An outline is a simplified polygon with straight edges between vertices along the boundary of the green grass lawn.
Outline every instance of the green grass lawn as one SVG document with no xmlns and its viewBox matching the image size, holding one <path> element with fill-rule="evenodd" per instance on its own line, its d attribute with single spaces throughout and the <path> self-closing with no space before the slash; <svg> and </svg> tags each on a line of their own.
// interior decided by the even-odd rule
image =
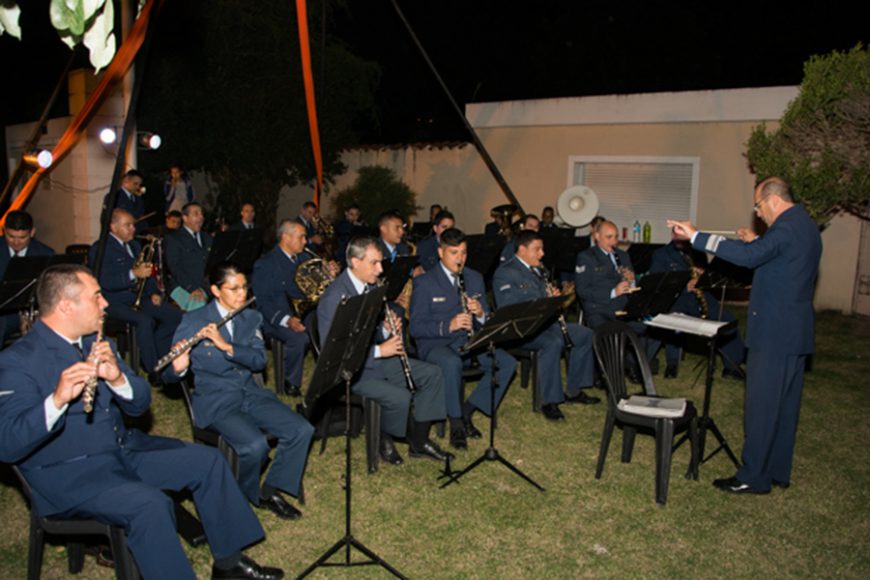
<svg viewBox="0 0 870 580">
<path fill-rule="evenodd" d="M 547 489 L 543 494 L 495 463 L 486 464 L 443 491 L 437 488 L 438 463 L 407 459 L 406 445 L 398 445 L 407 462 L 399 468 L 382 465 L 378 474 L 367 475 L 362 438 L 353 441 L 354 488 L 353 532 L 357 538 L 411 578 L 756 577 L 870 577 L 870 477 L 870 424 L 865 417 L 870 404 L 867 376 L 870 372 L 870 321 L 822 312 L 817 325 L 817 354 L 806 378 L 792 486 L 765 496 L 731 496 L 711 487 L 712 479 L 732 475 L 735 470 L 722 452 L 701 467 L 699 482 L 683 479 L 689 456 L 687 445 L 675 453 L 667 506 L 661 507 L 654 502 L 654 449 L 652 437 L 638 436 L 632 464 L 619 463 L 620 434 L 616 431 L 602 480 L 593 479 L 606 406 L 563 406 L 568 421 L 554 425 L 531 411 L 531 395 L 515 379 L 501 407 L 497 443 L 501 453 Z M 259 511 L 268 539 L 248 551 L 261 562 L 282 566 L 292 578 L 342 536 L 344 531 L 343 440 L 333 438 L 322 456 L 313 449 L 305 479 L 307 502 L 302 520 L 290 524 Z M 11 474 L 3 468 L 0 502 L 4 533 L 0 535 L 0 578 L 25 578 L 28 511 Z M 742 440 L 742 385 L 719 379 L 715 384 L 711 413 L 738 456 Z M 150 421 L 152 432 L 191 439 L 182 400 L 156 392 Z M 704 386 L 693 370 L 703 355 L 688 353 L 677 380 L 656 379 L 660 394 L 689 397 L 700 407 Z M 67 577 L 64 548 L 48 546 L 43 563 L 43 578 Z M 382 570 L 373 567 L 319 571 L 314 578 L 388 577 Z M 212 558 L 207 546 L 188 551 L 200 578 L 208 578 Z M 469 451 L 461 452 L 453 467 L 460 468 L 485 450 L 485 440 L 471 440 Z M 83 578 L 112 578 L 114 574 L 87 557 Z M 489 424 L 481 418 L 476 424 L 484 431 Z"/>
</svg>

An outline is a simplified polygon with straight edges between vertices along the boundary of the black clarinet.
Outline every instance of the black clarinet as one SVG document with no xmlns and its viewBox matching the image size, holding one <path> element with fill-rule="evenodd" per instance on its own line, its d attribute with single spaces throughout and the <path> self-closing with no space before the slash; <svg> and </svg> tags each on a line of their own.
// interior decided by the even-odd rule
<svg viewBox="0 0 870 580">
<path fill-rule="evenodd" d="M 401 363 L 403 372 L 408 390 L 413 394 L 417 389 L 412 374 L 409 357 L 405 351 L 403 346 L 402 352 L 398 355 Z M 390 328 L 392 334 L 403 338 L 399 332 L 397 323 L 395 319 L 395 314 L 390 307 L 385 296 L 384 301 L 385 317 Z M 378 285 L 383 284 L 379 278 Z"/>
<path fill-rule="evenodd" d="M 566 320 L 563 313 L 560 312 L 557 319 L 563 339 L 565 348 L 570 349 L 574 346 L 569 334 Z M 550 273 L 542 263 L 538 268 L 540 269 L 542 279 L 545 283 L 548 296 L 553 296 L 555 291 L 554 287 L 550 280 Z"/>
<path fill-rule="evenodd" d="M 471 315 L 469 308 L 469 297 L 466 290 L 464 279 L 463 268 L 460 268 L 456 275 L 458 284 L 461 307 L 462 313 Z M 472 317 L 472 328 L 466 332 L 470 341 L 474 336 L 473 321 L 473 315 Z"/>
</svg>

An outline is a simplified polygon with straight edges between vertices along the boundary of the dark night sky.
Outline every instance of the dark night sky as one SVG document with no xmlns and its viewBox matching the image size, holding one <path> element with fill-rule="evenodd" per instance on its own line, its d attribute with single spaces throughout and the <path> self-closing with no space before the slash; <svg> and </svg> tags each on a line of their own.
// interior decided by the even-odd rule
<svg viewBox="0 0 870 580">
<path fill-rule="evenodd" d="M 803 63 L 810 55 L 851 48 L 860 41 L 870 41 L 866 20 L 857 16 L 855 3 L 833 0 L 801 10 L 796 3 L 750 2 L 704 2 L 612 0 L 513 2 L 481 0 L 400 1 L 410 23 L 461 106 L 468 102 L 623 93 L 783 85 L 800 83 Z M 378 98 L 380 127 L 371 127 L 362 138 L 366 142 L 466 139 L 462 127 L 394 11 L 391 0 L 352 0 L 333 13 L 328 30 L 345 41 L 359 56 L 380 63 L 382 75 Z M 22 16 L 23 43 L 4 35 L 0 40 L 0 56 L 4 65 L 4 90 L 0 92 L 0 124 L 36 120 L 69 54 L 48 24 L 47 0 L 26 0 Z M 320 28 L 320 12 L 309 12 L 311 29 Z M 183 13 L 186 0 L 170 0 L 173 8 Z"/>
</svg>

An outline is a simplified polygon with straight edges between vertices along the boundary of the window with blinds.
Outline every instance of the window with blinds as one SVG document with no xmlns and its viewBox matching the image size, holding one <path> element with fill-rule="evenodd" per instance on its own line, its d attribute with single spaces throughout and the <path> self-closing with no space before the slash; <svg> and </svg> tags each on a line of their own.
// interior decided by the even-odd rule
<svg viewBox="0 0 870 580">
<path fill-rule="evenodd" d="M 637 220 L 642 226 L 648 221 L 652 227 L 652 243 L 667 243 L 670 239 L 670 233 L 665 223 L 668 218 L 695 221 L 700 158 L 694 157 L 649 157 L 645 158 L 613 157 L 572 157 L 570 161 L 571 185 L 585 185 L 595 191 L 600 201 L 599 213 L 618 225 L 620 238 L 625 227 L 631 240 L 631 228 Z"/>
</svg>

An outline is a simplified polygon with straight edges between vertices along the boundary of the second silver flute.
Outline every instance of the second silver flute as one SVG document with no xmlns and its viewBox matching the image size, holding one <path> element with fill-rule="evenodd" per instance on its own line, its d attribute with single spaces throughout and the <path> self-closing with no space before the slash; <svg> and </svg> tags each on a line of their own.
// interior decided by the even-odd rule
<svg viewBox="0 0 870 580">
<path fill-rule="evenodd" d="M 169 351 L 166 355 L 159 359 L 154 369 L 154 373 L 159 373 L 177 358 L 195 346 L 205 338 L 205 337 L 198 334 L 183 340 L 174 348 Z M 217 327 L 220 328 L 239 313 L 255 301 L 255 298 L 251 298 L 238 308 L 227 313 L 221 320 L 216 323 Z"/>
</svg>

